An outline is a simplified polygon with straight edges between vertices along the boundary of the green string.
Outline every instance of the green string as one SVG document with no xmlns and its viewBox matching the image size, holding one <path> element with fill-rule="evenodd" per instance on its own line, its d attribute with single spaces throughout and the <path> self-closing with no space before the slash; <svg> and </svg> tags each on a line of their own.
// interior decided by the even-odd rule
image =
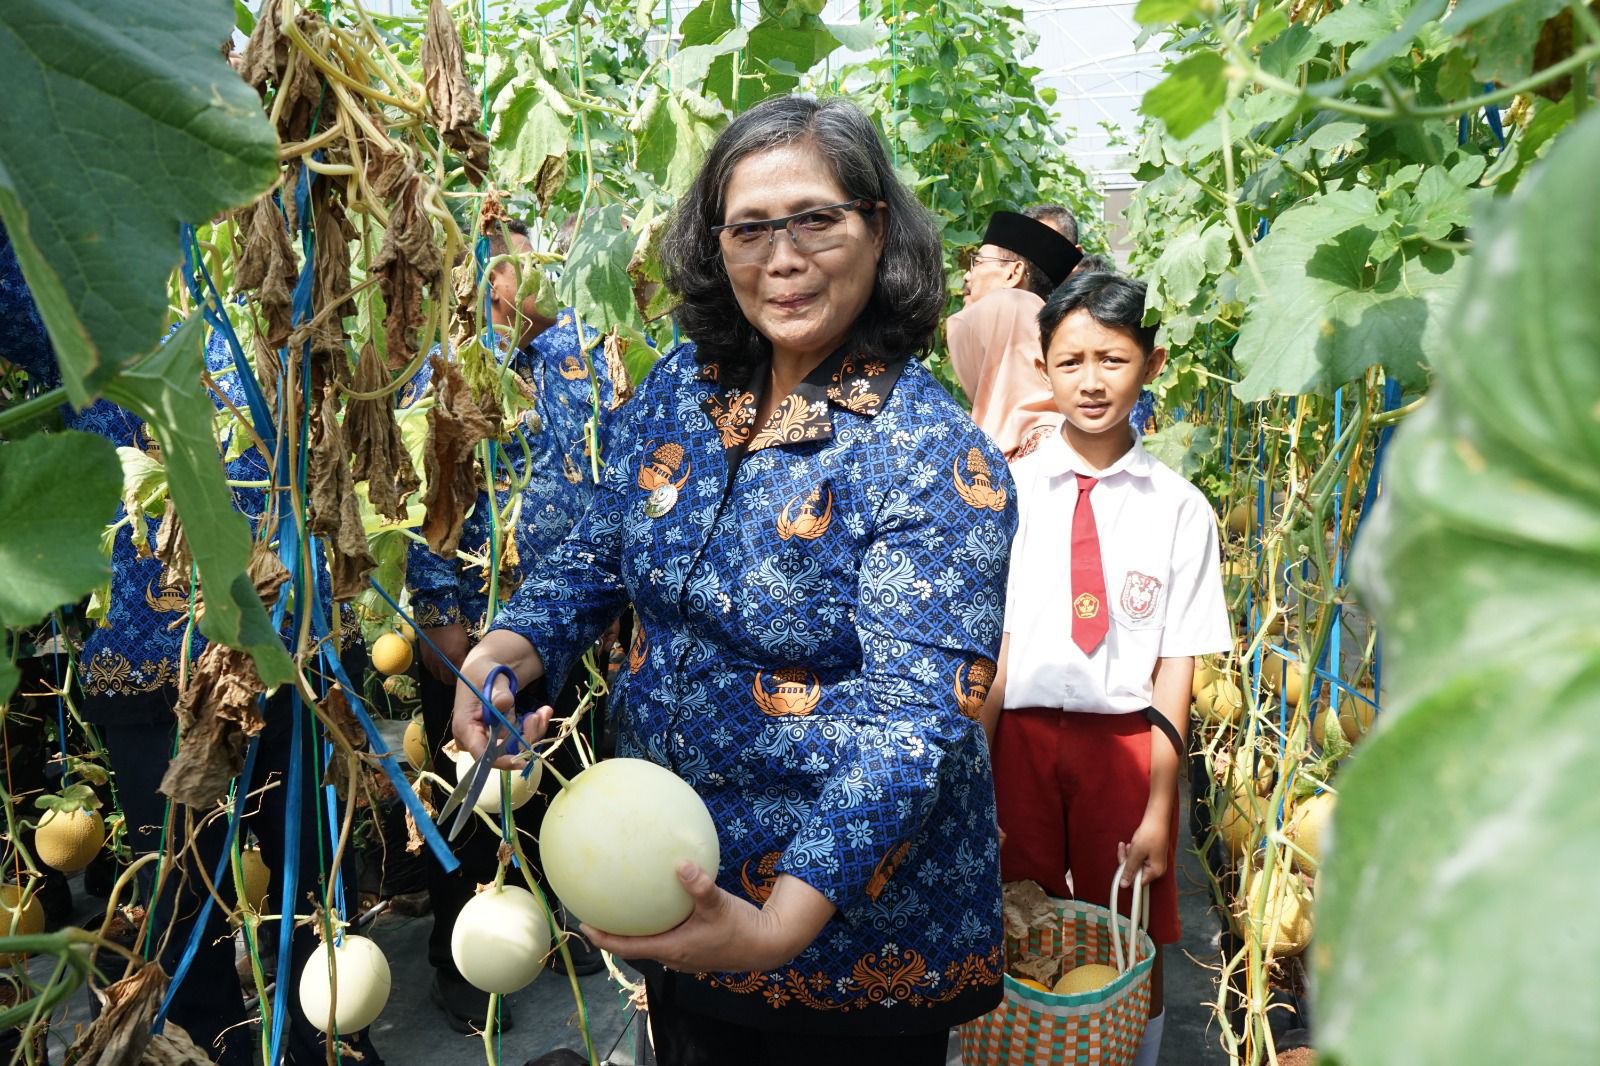
<svg viewBox="0 0 1600 1066">
<path fill-rule="evenodd" d="M 890 9 L 890 44 L 891 78 L 889 90 L 889 111 L 892 115 L 897 106 L 898 90 L 898 0 L 891 0 Z M 898 138 L 892 135 L 888 137 L 893 166 L 898 167 Z"/>
</svg>

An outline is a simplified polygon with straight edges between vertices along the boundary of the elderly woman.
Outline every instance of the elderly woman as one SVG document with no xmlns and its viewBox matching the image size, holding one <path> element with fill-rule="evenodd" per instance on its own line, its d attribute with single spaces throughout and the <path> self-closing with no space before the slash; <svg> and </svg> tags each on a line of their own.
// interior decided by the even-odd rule
<svg viewBox="0 0 1600 1066">
<path fill-rule="evenodd" d="M 496 663 L 509 665 L 522 683 L 547 673 L 555 691 L 597 633 L 631 600 L 640 620 L 619 695 L 620 752 L 666 766 L 696 789 L 717 823 L 723 865 L 716 878 L 688 864 L 679 870 L 696 908 L 682 925 L 657 937 L 592 936 L 597 945 L 641 963 L 661 1063 L 943 1063 L 949 1028 L 998 1004 L 1003 961 L 991 769 L 977 714 L 993 677 L 1015 503 L 1004 460 L 915 358 L 932 337 L 944 298 L 937 236 L 925 213 L 895 178 L 871 122 L 847 102 L 772 99 L 736 118 L 717 140 L 674 220 L 663 251 L 680 325 L 692 340 L 660 360 L 618 426 L 598 498 L 565 543 L 527 580 L 466 664 L 466 677 L 479 683 Z M 459 688 L 454 727 L 462 746 L 481 752 L 487 738 L 472 691 Z M 527 720 L 530 740 L 547 727 L 548 708 Z"/>
</svg>

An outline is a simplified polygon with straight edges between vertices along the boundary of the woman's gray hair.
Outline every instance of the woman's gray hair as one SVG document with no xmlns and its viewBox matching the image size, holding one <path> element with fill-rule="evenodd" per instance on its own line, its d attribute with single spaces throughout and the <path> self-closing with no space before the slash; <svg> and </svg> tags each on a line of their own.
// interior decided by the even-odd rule
<svg viewBox="0 0 1600 1066">
<path fill-rule="evenodd" d="M 845 100 L 789 96 L 766 100 L 735 118 L 714 142 L 691 188 L 676 208 L 660 253 L 667 284 L 679 301 L 674 313 L 681 331 L 696 342 L 699 361 L 719 363 L 723 380 L 742 384 L 757 364 L 770 355 L 770 343 L 748 322 L 737 304 L 712 227 L 724 222 L 725 190 L 736 166 L 748 156 L 803 141 L 816 145 L 848 197 L 884 201 L 884 242 L 872 295 L 845 343 L 861 354 L 887 355 L 918 354 L 929 346 L 946 300 L 940 239 L 930 216 L 895 176 L 875 126 L 861 110 Z"/>
</svg>

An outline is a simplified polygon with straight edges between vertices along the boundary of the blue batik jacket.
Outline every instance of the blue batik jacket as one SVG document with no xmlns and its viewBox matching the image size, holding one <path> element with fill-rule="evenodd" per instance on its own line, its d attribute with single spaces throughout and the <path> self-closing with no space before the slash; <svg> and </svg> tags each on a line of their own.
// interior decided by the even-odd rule
<svg viewBox="0 0 1600 1066">
<path fill-rule="evenodd" d="M 163 584 L 161 562 L 136 548 L 130 524 L 123 524 L 113 542 L 111 594 L 104 623 L 90 630 L 81 653 L 81 684 L 92 719 L 113 715 L 169 722 L 176 691 L 183 641 L 189 620 L 189 583 Z M 43 390 L 61 384 L 54 352 L 7 239 L 0 242 L 0 357 L 27 371 L 33 387 Z M 159 448 L 140 418 L 102 399 L 79 412 L 63 406 L 62 417 L 68 428 L 98 434 L 117 446 L 135 448 L 159 457 Z M 206 366 L 218 387 L 239 410 L 247 404 L 229 347 L 220 335 L 212 335 L 205 350 Z M 262 482 L 269 474 L 260 453 L 251 448 L 227 466 L 229 479 Z M 234 506 L 252 520 L 262 511 L 264 494 L 255 488 L 234 491 Z M 153 545 L 158 521 L 141 515 L 132 520 L 144 523 L 149 543 Z M 197 631 L 192 638 L 191 659 L 205 647 Z M 114 521 L 122 523 L 126 512 L 120 504 Z"/>
<path fill-rule="evenodd" d="M 995 671 L 1016 502 L 1003 458 L 925 369 L 911 359 L 832 356 L 780 403 L 768 425 L 756 431 L 757 396 L 682 346 L 660 362 L 618 422 L 598 496 L 568 538 L 529 576 L 493 626 L 526 636 L 542 655 L 552 687 L 558 687 L 597 632 L 631 599 L 639 620 L 618 695 L 619 754 L 647 758 L 676 772 L 705 800 L 719 831 L 722 888 L 761 905 L 784 872 L 810 883 L 840 908 L 816 940 L 789 964 L 773 972 L 670 974 L 686 1008 L 765 1028 L 844 1032 L 932 1031 L 984 1013 L 999 1002 L 1003 965 L 992 768 L 978 713 Z"/>
<path fill-rule="evenodd" d="M 566 536 L 588 505 L 597 481 L 593 474 L 604 451 L 613 408 L 620 402 L 595 330 L 580 327 L 575 311 L 563 309 L 554 324 L 506 359 L 533 396 L 532 406 L 522 414 L 508 442 L 494 445 L 496 500 L 503 514 L 516 493 L 515 521 L 507 525 L 514 538 L 502 560 L 499 589 L 502 604 L 514 592 L 524 573 Z M 427 627 L 464 623 L 474 639 L 482 633 L 488 611 L 488 574 L 484 566 L 438 556 L 425 545 L 413 542 L 408 549 L 407 583 L 417 624 Z M 483 486 L 462 530 L 461 548 L 483 560 L 491 558 L 491 515 L 488 491 Z"/>
</svg>

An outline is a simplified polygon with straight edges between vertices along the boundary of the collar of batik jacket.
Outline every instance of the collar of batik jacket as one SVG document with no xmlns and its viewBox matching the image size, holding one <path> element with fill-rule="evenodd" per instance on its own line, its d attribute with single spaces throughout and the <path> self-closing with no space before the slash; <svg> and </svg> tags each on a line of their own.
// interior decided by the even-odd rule
<svg viewBox="0 0 1600 1066">
<path fill-rule="evenodd" d="M 743 385 L 721 382 L 721 366 L 713 361 L 702 364 L 696 377 L 719 386 L 700 402 L 731 458 L 777 445 L 827 440 L 833 436 L 833 407 L 868 417 L 877 414 L 889 397 L 910 356 L 859 355 L 840 347 L 813 370 L 778 404 L 766 425 L 757 432 L 755 424 L 760 401 L 760 390 L 769 377 L 770 361 L 761 362 Z"/>
</svg>

